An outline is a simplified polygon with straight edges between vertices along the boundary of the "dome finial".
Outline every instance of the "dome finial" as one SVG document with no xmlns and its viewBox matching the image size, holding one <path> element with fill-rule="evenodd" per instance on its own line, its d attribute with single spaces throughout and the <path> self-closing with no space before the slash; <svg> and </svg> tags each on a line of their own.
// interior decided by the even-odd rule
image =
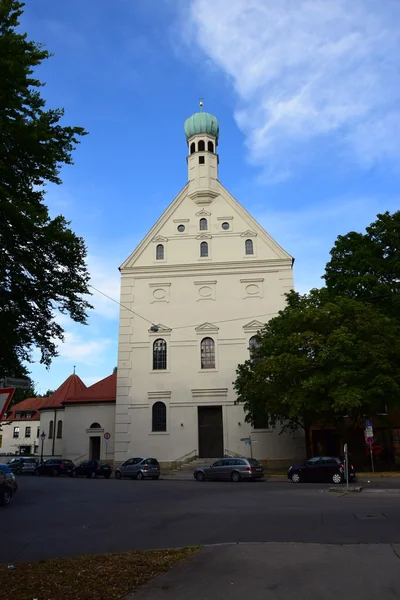
<svg viewBox="0 0 400 600">
<path fill-rule="evenodd" d="M 199 101 L 200 112 L 202 112 L 203 108 L 203 97 L 201 97 L 200 96 Z"/>
</svg>

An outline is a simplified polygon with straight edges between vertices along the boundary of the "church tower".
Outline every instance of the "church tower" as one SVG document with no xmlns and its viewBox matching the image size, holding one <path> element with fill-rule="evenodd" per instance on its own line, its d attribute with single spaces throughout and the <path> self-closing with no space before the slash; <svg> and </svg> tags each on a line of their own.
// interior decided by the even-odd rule
<svg viewBox="0 0 400 600">
<path fill-rule="evenodd" d="M 201 111 L 194 114 L 185 121 L 184 128 L 188 149 L 188 158 L 187 156 L 189 191 L 192 197 L 198 196 L 212 192 L 217 193 L 218 170 L 218 164 L 219 160 L 217 152 L 218 139 L 219 135 L 219 126 L 217 118 L 213 115 L 206 112 Z"/>
</svg>

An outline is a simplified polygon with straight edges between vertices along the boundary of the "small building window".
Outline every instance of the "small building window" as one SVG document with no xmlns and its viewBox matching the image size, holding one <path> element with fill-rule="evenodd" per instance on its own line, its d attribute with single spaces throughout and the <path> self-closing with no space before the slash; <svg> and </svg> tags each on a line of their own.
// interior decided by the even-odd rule
<svg viewBox="0 0 400 600">
<path fill-rule="evenodd" d="M 264 413 L 256 416 L 252 424 L 254 430 L 261 429 L 268 429 L 269 427 L 269 421 L 268 414 Z"/>
<path fill-rule="evenodd" d="M 213 153 L 214 151 L 214 147 L 213 142 L 209 141 L 208 142 L 207 147 L 208 145 L 208 151 Z"/>
<path fill-rule="evenodd" d="M 13 438 L 19 438 L 19 436 L 20 428 L 18 427 L 14 427 L 13 436 Z"/>
<path fill-rule="evenodd" d="M 153 370 L 165 370 L 167 367 L 167 342 L 163 339 L 156 339 L 153 344 Z"/>
<path fill-rule="evenodd" d="M 53 420 L 52 419 L 49 423 L 49 429 L 48 438 L 51 439 L 53 438 L 53 434 L 54 426 Z"/>
<path fill-rule="evenodd" d="M 199 156 L 199 164 L 205 164 L 205 157 L 203 156 Z"/>
<path fill-rule="evenodd" d="M 208 223 L 206 218 L 201 218 L 199 222 L 199 229 L 202 230 L 207 230 L 208 228 Z"/>
<path fill-rule="evenodd" d="M 62 434 L 63 424 L 62 420 L 59 420 L 57 424 L 57 438 L 61 439 L 62 438 Z"/>
<path fill-rule="evenodd" d="M 223 230 L 228 230 L 230 227 L 229 223 L 227 222 L 223 222 L 221 226 Z"/>
<path fill-rule="evenodd" d="M 31 428 L 30 426 L 26 426 L 25 429 L 25 436 L 26 438 L 30 438 L 31 436 Z"/>
<path fill-rule="evenodd" d="M 36 437 L 39 438 L 40 432 L 40 427 L 37 427 L 37 433 Z"/>
<path fill-rule="evenodd" d="M 22 414 L 21 412 L 17 412 L 16 415 L 16 419 L 20 419 L 22 418 Z"/>
<path fill-rule="evenodd" d="M 97 422 L 95 422 L 90 425 L 90 429 L 100 429 L 101 427 L 101 425 Z"/>
<path fill-rule="evenodd" d="M 215 368 L 215 343 L 212 338 L 206 337 L 201 342 L 201 369 L 211 369 Z"/>
<path fill-rule="evenodd" d="M 253 242 L 251 239 L 247 239 L 245 242 L 245 253 L 246 255 L 250 255 L 254 254 L 253 246 Z"/>
<path fill-rule="evenodd" d="M 163 402 L 159 401 L 154 404 L 152 408 L 152 432 L 166 432 L 166 406 Z"/>
<path fill-rule="evenodd" d="M 193 154 L 195 151 L 195 142 L 192 142 L 190 146 L 190 154 Z"/>
<path fill-rule="evenodd" d="M 208 243 L 203 241 L 200 245 L 200 257 L 208 257 Z"/>
<path fill-rule="evenodd" d="M 26 414 L 26 418 L 28 419 L 32 418 L 33 414 L 32 412 L 27 412 Z"/>
<path fill-rule="evenodd" d="M 198 151 L 205 151 L 205 142 L 202 140 L 201 139 L 198 143 Z"/>
<path fill-rule="evenodd" d="M 158 244 L 156 248 L 156 260 L 164 260 L 164 247 L 162 244 Z"/>
<path fill-rule="evenodd" d="M 181 233 L 185 231 L 185 225 L 181 224 L 179 224 L 177 228 L 178 232 L 182 232 Z"/>
</svg>

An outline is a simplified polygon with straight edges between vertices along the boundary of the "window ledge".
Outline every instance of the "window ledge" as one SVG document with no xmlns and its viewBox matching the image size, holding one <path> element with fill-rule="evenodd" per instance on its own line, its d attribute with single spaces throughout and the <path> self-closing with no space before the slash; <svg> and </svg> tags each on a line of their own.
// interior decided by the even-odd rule
<svg viewBox="0 0 400 600">
<path fill-rule="evenodd" d="M 148 371 L 150 372 L 148 373 L 153 374 L 157 375 L 160 374 L 170 373 L 170 370 L 168 369 L 157 369 L 153 370 Z"/>
<path fill-rule="evenodd" d="M 151 431 L 150 433 L 149 431 L 149 435 L 169 435 L 169 434 L 168 430 L 167 432 L 155 432 Z"/>
<path fill-rule="evenodd" d="M 204 368 L 206 369 L 201 369 L 197 372 L 202 373 L 218 372 L 220 370 L 216 368 Z"/>
</svg>

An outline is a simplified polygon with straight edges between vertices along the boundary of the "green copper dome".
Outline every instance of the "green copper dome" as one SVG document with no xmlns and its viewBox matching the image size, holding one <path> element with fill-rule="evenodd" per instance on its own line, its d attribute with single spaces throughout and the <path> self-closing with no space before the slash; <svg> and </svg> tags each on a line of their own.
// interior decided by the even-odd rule
<svg viewBox="0 0 400 600">
<path fill-rule="evenodd" d="M 213 115 L 209 113 L 205 112 L 197 112 L 185 120 L 184 127 L 185 134 L 187 139 L 196 134 L 200 134 L 205 133 L 212 135 L 218 139 L 219 135 L 219 126 L 217 118 Z"/>
</svg>

